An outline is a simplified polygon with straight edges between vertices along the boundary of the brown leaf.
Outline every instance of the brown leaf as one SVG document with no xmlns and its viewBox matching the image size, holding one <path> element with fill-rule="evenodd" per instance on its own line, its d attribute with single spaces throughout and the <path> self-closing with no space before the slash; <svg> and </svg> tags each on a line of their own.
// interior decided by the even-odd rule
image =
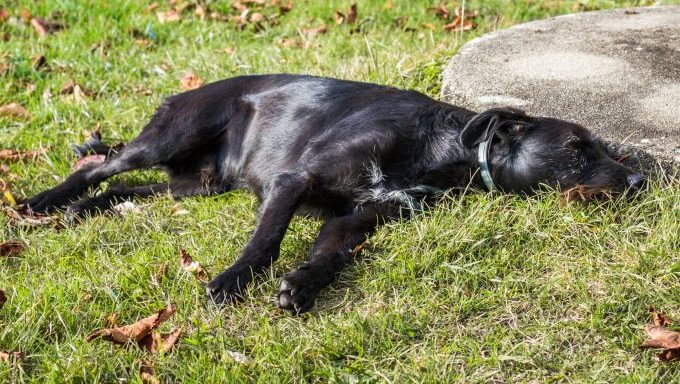
<svg viewBox="0 0 680 384">
<path fill-rule="evenodd" d="M 4 351 L 0 351 L 0 362 L 14 364 L 18 363 L 25 358 L 25 354 L 23 352 L 15 351 L 10 351 L 8 352 Z"/>
<path fill-rule="evenodd" d="M 91 164 L 100 164 L 105 162 L 106 160 L 106 155 L 87 155 L 77 160 L 73 167 L 73 171 L 75 171 L 79 170 L 84 167 Z"/>
<path fill-rule="evenodd" d="M 56 21 L 38 18 L 32 18 L 30 22 L 37 34 L 41 37 L 45 37 L 46 35 L 51 34 L 64 29 L 64 25 Z"/>
<path fill-rule="evenodd" d="M 357 4 L 355 3 L 350 6 L 350 8 L 345 15 L 344 11 L 337 10 L 333 16 L 335 21 L 338 25 L 342 24 L 346 22 L 348 24 L 352 24 L 356 22 L 358 14 Z"/>
<path fill-rule="evenodd" d="M 46 149 L 43 148 L 38 150 L 26 150 L 4 149 L 0 149 L 0 161 L 15 162 L 20 161 L 26 159 L 34 160 L 38 157 L 46 153 Z"/>
<path fill-rule="evenodd" d="M 0 257 L 16 257 L 26 248 L 26 244 L 20 241 L 14 240 L 4 242 L 0 244 Z"/>
<path fill-rule="evenodd" d="M 310 37 L 314 36 L 318 34 L 324 34 L 328 32 L 328 27 L 326 24 L 322 24 L 322 25 L 316 28 L 305 28 L 301 29 L 302 33 Z"/>
<path fill-rule="evenodd" d="M 148 13 L 152 11 L 158 7 L 159 5 L 159 3 L 158 2 L 154 2 L 150 4 L 145 8 L 145 12 Z"/>
<path fill-rule="evenodd" d="M 210 276 L 206 270 L 197 262 L 193 260 L 193 259 L 185 250 L 181 249 L 180 252 L 180 261 L 185 271 L 192 274 L 201 281 L 206 282 L 210 280 Z"/>
<path fill-rule="evenodd" d="M 477 26 L 472 22 L 466 18 L 462 18 L 461 16 L 456 16 L 455 20 L 448 24 L 444 25 L 444 30 L 449 31 L 464 31 L 471 30 Z"/>
<path fill-rule="evenodd" d="M 137 343 L 141 348 L 152 354 L 163 354 L 170 352 L 179 339 L 183 331 L 182 327 L 177 327 L 167 334 L 163 334 L 156 332 L 147 335 Z"/>
<path fill-rule="evenodd" d="M 0 106 L 0 116 L 7 116 L 26 119 L 31 119 L 31 114 L 27 110 L 17 103 L 11 103 L 6 105 Z"/>
<path fill-rule="evenodd" d="M 28 227 L 52 225 L 56 228 L 64 228 L 64 226 L 57 216 L 50 216 L 43 214 L 33 212 L 25 207 L 19 207 L 19 209 L 15 209 L 8 207 L 4 207 L 3 212 L 9 219 L 12 224 L 18 226 Z"/>
<path fill-rule="evenodd" d="M 291 0 L 290 0 L 285 4 L 281 3 L 277 0 L 276 1 L 272 1 L 272 6 L 278 5 L 279 11 L 282 15 L 291 11 L 293 7 L 293 4 Z"/>
<path fill-rule="evenodd" d="M 180 88 L 185 91 L 192 90 L 198 88 L 203 85 L 203 81 L 196 75 L 191 72 L 186 72 L 183 76 L 180 81 Z"/>
<path fill-rule="evenodd" d="M 9 19 L 10 14 L 9 13 L 6 9 L 0 9 L 0 22 L 3 22 Z"/>
<path fill-rule="evenodd" d="M 160 265 L 158 270 L 155 275 L 151 277 L 151 283 L 157 286 L 161 284 L 163 280 L 167 273 L 167 269 L 168 267 L 166 263 L 164 263 Z"/>
<path fill-rule="evenodd" d="M 643 348 L 653 348 L 676 349 L 680 349 L 680 332 L 672 331 L 664 329 L 664 327 L 650 324 L 646 324 L 644 328 L 649 338 L 640 346 Z"/>
<path fill-rule="evenodd" d="M 0 308 L 1 310 L 7 300 L 7 298 L 4 291 L 0 289 Z"/>
<path fill-rule="evenodd" d="M 32 17 L 32 16 L 29 10 L 27 9 L 22 9 L 20 12 L 21 19 L 22 19 L 24 23 L 29 23 Z"/>
<path fill-rule="evenodd" d="M 280 46 L 287 48 L 296 47 L 300 48 L 304 46 L 304 43 L 300 40 L 296 38 L 293 38 L 284 37 L 277 39 L 276 43 Z"/>
<path fill-rule="evenodd" d="M 140 376 L 142 383 L 147 384 L 160 384 L 160 381 L 156 378 L 155 374 L 155 370 L 151 364 L 150 364 L 145 363 L 140 366 Z"/>
<path fill-rule="evenodd" d="M 200 4 L 197 4 L 194 12 L 196 16 L 197 16 L 202 20 L 204 20 L 206 16 L 206 10 L 204 6 Z"/>
<path fill-rule="evenodd" d="M 36 70 L 40 70 L 44 68 L 49 70 L 49 65 L 47 64 L 47 60 L 45 56 L 46 55 L 38 55 L 33 58 L 32 63 L 32 67 Z"/>
<path fill-rule="evenodd" d="M 663 351 L 658 355 L 658 359 L 663 362 L 673 361 L 680 360 L 680 349 L 669 349 Z"/>
<path fill-rule="evenodd" d="M 170 303 L 167 307 L 160 310 L 155 314 L 140 320 L 132 324 L 113 328 L 100 329 L 87 336 L 86 339 L 88 342 L 100 337 L 108 341 L 118 344 L 124 344 L 128 342 L 138 342 L 153 331 L 162 323 L 167 320 L 177 311 Z"/>
<path fill-rule="evenodd" d="M 443 4 L 440 4 L 436 7 L 430 8 L 427 10 L 433 11 L 439 16 L 444 19 L 447 20 L 450 18 L 451 14 L 447 7 Z"/>
<path fill-rule="evenodd" d="M 113 313 L 106 317 L 106 323 L 108 327 L 113 327 L 116 325 L 119 318 L 119 314 L 116 312 Z"/>
<path fill-rule="evenodd" d="M 665 327 L 671 324 L 671 323 L 666 316 L 662 313 L 658 312 L 653 308 L 650 307 L 649 310 L 650 314 L 652 317 L 652 321 L 655 326 L 658 326 Z"/>
<path fill-rule="evenodd" d="M 164 12 L 157 12 L 156 15 L 158 19 L 161 24 L 172 22 L 177 22 L 181 20 L 181 13 L 178 11 L 174 9 L 170 9 Z"/>
</svg>

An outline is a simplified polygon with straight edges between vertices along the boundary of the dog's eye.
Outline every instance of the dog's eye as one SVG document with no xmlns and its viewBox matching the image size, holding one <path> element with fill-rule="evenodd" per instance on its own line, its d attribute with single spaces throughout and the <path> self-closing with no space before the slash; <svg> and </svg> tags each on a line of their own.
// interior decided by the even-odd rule
<svg viewBox="0 0 680 384">
<path fill-rule="evenodd" d="M 520 135 L 526 133 L 527 129 L 527 126 L 523 124 L 513 124 L 510 129 L 513 134 Z"/>
</svg>

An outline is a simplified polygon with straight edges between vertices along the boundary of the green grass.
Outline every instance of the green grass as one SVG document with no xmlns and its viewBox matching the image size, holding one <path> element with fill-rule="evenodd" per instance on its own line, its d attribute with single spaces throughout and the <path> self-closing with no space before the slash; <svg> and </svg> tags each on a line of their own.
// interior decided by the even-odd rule
<svg viewBox="0 0 680 384">
<path fill-rule="evenodd" d="M 295 318 L 278 311 L 272 302 L 282 274 L 302 261 L 319 228 L 320 221 L 296 217 L 283 244 L 282 258 L 240 305 L 218 308 L 207 303 L 201 284 L 178 265 L 178 248 L 185 248 L 214 275 L 234 260 L 254 225 L 255 198 L 245 191 L 216 197 L 186 199 L 179 204 L 191 214 L 172 217 L 170 197 L 144 201 L 142 214 L 95 217 L 62 230 L 16 228 L 0 215 L 0 240 L 21 239 L 30 245 L 21 257 L 0 260 L 0 286 L 9 298 L 0 312 L 0 350 L 23 350 L 27 355 L 20 367 L 0 363 L 0 382 L 139 382 L 139 366 L 143 360 L 153 361 L 158 378 L 167 382 L 561 382 L 671 382 L 680 380 L 680 365 L 655 363 L 653 352 L 639 350 L 650 305 L 680 320 L 680 186 L 656 184 L 640 201 L 584 205 L 563 203 L 553 194 L 527 198 L 474 194 L 446 198 L 440 205 L 410 221 L 391 224 L 374 235 L 362 256 L 319 298 L 315 311 Z M 479 11 L 478 29 L 460 34 L 441 31 L 442 22 L 429 10 L 437 1 L 394 1 L 390 10 L 383 1 L 362 1 L 359 5 L 359 27 L 333 24 L 332 13 L 349 7 L 350 1 L 294 1 L 293 11 L 279 18 L 279 24 L 259 31 L 250 26 L 241 32 L 228 22 L 201 21 L 188 10 L 180 23 L 162 24 L 137 1 L 10 1 L 3 4 L 15 18 L 24 7 L 38 17 L 58 17 L 68 25 L 65 31 L 40 39 L 29 25 L 0 23 L 0 61 L 10 68 L 0 79 L 0 105 L 18 101 L 34 115 L 28 122 L 0 117 L 0 147 L 27 149 L 50 146 L 48 153 L 35 161 L 10 164 L 10 171 L 19 176 L 13 188 L 16 196 L 29 196 L 64 179 L 74 161 L 68 144 L 82 140 L 82 132 L 100 124 L 106 140 L 133 139 L 164 96 L 179 92 L 179 77 L 191 70 L 207 82 L 247 73 L 291 72 L 324 75 L 413 88 L 437 97 L 443 64 L 462 44 L 483 33 L 524 21 L 572 12 L 574 2 L 467 1 L 466 7 Z M 105 316 L 118 311 L 121 323 L 132 322 L 164 306 L 167 301 L 175 303 L 178 312 L 162 329 L 182 324 L 188 331 L 171 354 L 151 357 L 134 347 L 122 348 L 100 340 L 87 343 L 84 336 L 104 325 Z M 82 106 L 59 95 L 59 90 L 70 79 L 97 94 Z M 646 1 L 589 1 L 580 10 L 612 8 Z M 138 182 L 164 178 L 157 172 L 146 172 L 118 177 L 117 181 Z M 328 23 L 329 33 L 308 38 L 299 30 Z M 44 53 L 52 71 L 33 70 L 31 59 Z M 150 282 L 162 264 L 168 264 L 167 276 L 159 286 Z M 283 47 L 276 42 L 283 37 L 301 39 L 303 47 Z M 134 29 L 153 42 L 148 48 L 135 43 Z M 232 360 L 229 351 L 248 355 L 249 365 Z M 210 7 L 227 13 L 229 4 L 210 2 Z M 139 86 L 153 90 L 149 97 L 134 91 Z M 423 23 L 437 24 L 438 30 L 424 29 Z M 405 24 L 393 20 L 406 15 Z"/>
</svg>

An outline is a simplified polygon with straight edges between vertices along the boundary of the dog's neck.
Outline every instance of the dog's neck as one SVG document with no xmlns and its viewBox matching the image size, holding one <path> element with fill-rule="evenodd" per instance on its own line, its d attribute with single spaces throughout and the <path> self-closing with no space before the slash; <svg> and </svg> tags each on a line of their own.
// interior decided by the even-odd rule
<svg viewBox="0 0 680 384">
<path fill-rule="evenodd" d="M 471 148 L 465 148 L 460 142 L 460 135 L 463 128 L 477 113 L 446 104 L 433 112 L 432 125 L 431 130 L 434 134 L 430 136 L 424 147 L 423 161 L 429 171 L 422 178 L 423 184 L 432 185 L 444 189 L 463 189 L 471 187 L 488 190 L 487 184 L 482 176 L 480 164 L 479 147 Z"/>
</svg>

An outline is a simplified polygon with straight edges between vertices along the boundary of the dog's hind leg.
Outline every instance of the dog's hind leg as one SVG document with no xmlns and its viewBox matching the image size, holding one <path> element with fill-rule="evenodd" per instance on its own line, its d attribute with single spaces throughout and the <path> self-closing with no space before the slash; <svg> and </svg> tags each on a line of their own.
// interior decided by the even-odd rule
<svg viewBox="0 0 680 384">
<path fill-rule="evenodd" d="M 36 212 L 48 212 L 65 206 L 83 194 L 89 188 L 97 185 L 109 177 L 123 172 L 151 167 L 159 163 L 159 159 L 155 156 L 157 151 L 149 151 L 141 140 L 132 143 L 113 156 L 107 159 L 104 163 L 86 166 L 72 173 L 64 182 L 53 188 L 35 195 L 27 201 L 28 208 Z"/>
<path fill-rule="evenodd" d="M 113 186 L 106 191 L 95 196 L 81 199 L 67 207 L 67 214 L 74 216 L 92 215 L 112 209 L 115 205 L 125 201 L 129 201 L 135 198 L 141 198 L 168 193 L 175 199 L 179 199 L 187 197 L 196 196 L 214 195 L 228 192 L 231 189 L 229 184 L 215 184 L 202 182 L 199 177 L 193 175 L 185 176 L 173 177 L 170 182 L 138 186 L 127 186 L 123 185 Z"/>
<path fill-rule="evenodd" d="M 262 204 L 260 217 L 250 240 L 234 264 L 211 281 L 206 288 L 209 297 L 217 303 L 227 302 L 241 297 L 246 287 L 253 279 L 254 275 L 262 272 L 274 262 L 279 257 L 281 241 L 295 212 L 305 198 L 312 189 L 314 184 L 314 178 L 306 172 L 280 175 L 271 184 Z"/>
<path fill-rule="evenodd" d="M 307 311 L 313 307 L 317 296 L 321 289 L 333 282 L 341 270 L 360 250 L 360 246 L 375 230 L 381 224 L 399 217 L 399 207 L 391 203 L 380 203 L 365 206 L 350 214 L 330 219 L 323 226 L 311 251 L 309 260 L 290 272 L 283 278 L 278 295 L 278 304 L 280 308 L 296 314 Z"/>
</svg>

